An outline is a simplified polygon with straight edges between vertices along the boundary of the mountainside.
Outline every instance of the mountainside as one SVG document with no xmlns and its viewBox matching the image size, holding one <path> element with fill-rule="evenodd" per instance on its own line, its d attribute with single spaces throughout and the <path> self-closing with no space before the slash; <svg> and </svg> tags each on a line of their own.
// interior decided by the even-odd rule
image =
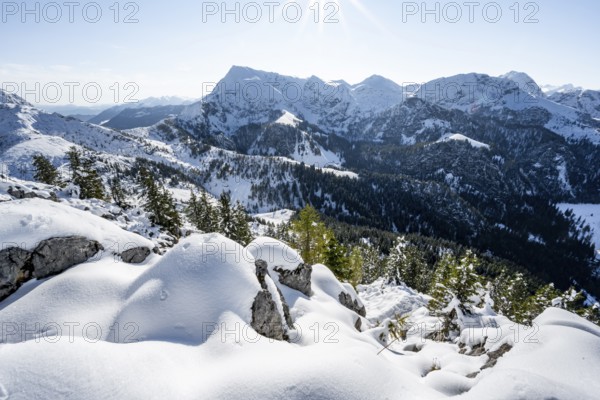
<svg viewBox="0 0 600 400">
<path fill-rule="evenodd" d="M 97 115 L 87 120 L 87 122 L 116 129 L 131 129 L 141 127 L 147 127 L 153 125 L 166 118 L 172 115 L 176 115 L 182 112 L 186 105 L 193 103 L 193 101 L 173 96 L 166 96 L 158 98 L 149 98 L 133 103 L 127 103 L 108 108 Z"/>
<path fill-rule="evenodd" d="M 568 106 L 588 114 L 597 120 L 600 119 L 600 91 L 577 89 L 571 89 L 573 90 L 558 91 L 549 95 L 548 99 L 557 103 Z"/>
<path fill-rule="evenodd" d="M 151 126 L 119 130 L 40 110 L 16 96 L 0 96 L 0 240 L 0 319 L 4 325 L 0 341 L 0 398 L 221 398 L 234 399 L 295 398 L 301 399 L 440 398 L 595 398 L 600 364 L 593 351 L 599 344 L 600 255 L 594 246 L 598 239 L 595 214 L 600 197 L 600 147 L 590 140 L 595 124 L 589 114 L 545 100 L 539 108 L 508 102 L 513 95 L 535 97 L 515 86 L 529 77 L 512 73 L 505 79 L 472 74 L 461 79 L 502 84 L 503 100 L 472 104 L 461 94 L 456 102 L 414 95 L 390 107 L 381 98 L 396 98 L 399 88 L 381 77 L 372 77 L 359 86 L 335 81 L 346 93 L 331 103 L 289 104 L 282 100 L 253 107 L 251 103 L 220 103 L 216 93 Z M 228 79 L 256 82 L 284 77 L 234 67 Z M 554 130 L 549 122 L 573 121 L 578 120 Z M 597 205 L 573 206 L 584 198 Z M 590 385 L 573 385 L 583 377 Z"/>
<path fill-rule="evenodd" d="M 325 214 L 340 221 L 395 232 L 416 233 L 453 240 L 500 256 L 524 266 L 536 275 L 565 288 L 575 279 L 595 292 L 598 282 L 593 276 L 595 252 L 582 222 L 557 210 L 553 202 L 600 202 L 600 149 L 595 143 L 600 123 L 584 112 L 560 105 L 520 87 L 530 82 L 528 75 L 513 73 L 499 79 L 475 73 L 432 81 L 404 99 L 402 88 L 376 75 L 355 86 L 341 81 L 326 83 L 318 78 L 300 79 L 234 66 L 211 94 L 198 103 L 186 107 L 178 116 L 170 117 L 150 127 L 118 131 L 42 112 L 14 97 L 2 105 L 2 160 L 9 174 L 22 179 L 32 179 L 31 157 L 39 152 L 49 157 L 56 166 L 64 166 L 65 153 L 72 144 L 92 149 L 105 182 L 115 176 L 114 164 L 130 175 L 142 165 L 149 165 L 169 181 L 175 173 L 173 190 L 185 191 L 190 187 L 202 187 L 215 197 L 224 191 L 255 213 L 285 208 L 295 209 L 311 203 Z M 282 88 L 301 88 L 302 98 L 292 103 Z M 497 88 L 497 98 L 478 97 L 481 88 Z M 322 89 L 335 90 L 327 96 L 319 96 Z M 247 98 L 260 87 L 260 97 Z M 544 257 L 539 257 L 540 247 L 544 248 Z M 451 96 L 451 88 L 460 88 Z"/>
</svg>

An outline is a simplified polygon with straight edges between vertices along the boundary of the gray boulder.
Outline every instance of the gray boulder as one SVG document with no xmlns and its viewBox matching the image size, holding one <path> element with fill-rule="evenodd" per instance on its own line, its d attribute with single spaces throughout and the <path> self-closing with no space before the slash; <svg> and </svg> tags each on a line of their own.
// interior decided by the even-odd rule
<svg viewBox="0 0 600 400">
<path fill-rule="evenodd" d="M 4 299 L 16 291 L 21 285 L 32 277 L 31 252 L 17 247 L 12 247 L 7 249 L 0 251 L 0 300 Z"/>
<path fill-rule="evenodd" d="M 282 341 L 288 339 L 287 335 L 283 326 L 283 321 L 269 290 L 262 290 L 257 295 L 252 306 L 252 319 L 251 326 L 261 335 L 276 340 Z"/>
<path fill-rule="evenodd" d="M 273 270 L 279 274 L 279 282 L 286 286 L 299 291 L 309 297 L 312 295 L 311 284 L 312 266 L 307 264 L 302 263 L 294 270 L 284 269 L 276 266 Z"/>
<path fill-rule="evenodd" d="M 13 188 L 12 186 L 8 189 L 7 193 L 16 199 L 26 199 L 37 198 L 39 197 L 35 192 L 31 191 L 27 192 L 23 189 L 19 187 Z"/>
<path fill-rule="evenodd" d="M 145 247 L 137 247 L 125 251 L 120 254 L 121 259 L 126 263 L 133 264 L 138 264 L 144 262 L 149 255 L 151 254 L 151 250 Z"/>
<path fill-rule="evenodd" d="M 103 249 L 102 245 L 98 242 L 81 237 L 66 237 L 62 238 L 55 238 L 42 241 L 33 252 L 32 261 L 34 272 L 34 278 L 41 279 L 58 274 L 73 266 L 83 263 L 87 261 Z"/>
<path fill-rule="evenodd" d="M 257 277 L 262 289 L 255 298 L 252 308 L 252 319 L 251 326 L 260 334 L 266 337 L 277 340 L 289 340 L 284 326 L 284 322 L 266 282 L 266 277 L 270 275 L 268 271 L 268 264 L 263 260 L 257 260 L 255 264 Z M 278 294 L 282 305 L 285 322 L 288 327 L 294 326 L 288 305 L 281 291 L 277 289 Z"/>
<path fill-rule="evenodd" d="M 365 306 L 361 304 L 358 300 L 354 300 L 351 295 L 345 292 L 341 292 L 339 296 L 339 300 L 342 305 L 351 310 L 355 312 L 362 317 L 366 317 L 366 310 Z"/>
</svg>

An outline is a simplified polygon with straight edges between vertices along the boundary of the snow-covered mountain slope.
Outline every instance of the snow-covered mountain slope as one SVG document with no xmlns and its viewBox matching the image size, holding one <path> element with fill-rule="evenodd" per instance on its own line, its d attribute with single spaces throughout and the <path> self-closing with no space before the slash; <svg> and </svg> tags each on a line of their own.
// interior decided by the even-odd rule
<svg viewBox="0 0 600 400">
<path fill-rule="evenodd" d="M 152 97 L 138 101 L 121 104 L 108 108 L 86 122 L 101 125 L 109 124 L 108 126 L 119 129 L 129 129 L 137 127 L 149 126 L 157 122 L 159 119 L 150 124 L 123 127 L 121 126 L 113 126 L 118 120 L 113 122 L 112 126 L 109 122 L 118 117 L 120 114 L 125 113 L 121 118 L 128 114 L 142 111 L 148 113 L 152 112 L 157 115 L 164 115 L 163 118 L 170 113 L 179 113 L 187 105 L 194 103 L 195 100 L 173 96 L 163 96 L 161 97 Z M 130 120 L 129 125 L 134 124 L 136 120 Z M 172 110 L 170 112 L 164 110 Z"/>
<path fill-rule="evenodd" d="M 523 74 L 515 73 L 496 78 L 483 74 L 469 73 L 434 80 L 423 85 L 415 92 L 414 96 L 450 110 L 458 110 L 471 114 L 480 113 L 486 115 L 502 116 L 506 111 L 519 113 L 516 117 L 543 126 L 553 132 L 573 141 L 587 139 L 596 144 L 600 144 L 600 133 L 597 123 L 589 118 L 587 113 L 555 102 L 545 97 L 541 92 L 537 94 L 528 89 L 530 85 L 526 83 L 530 78 Z M 516 118 L 507 114 L 506 118 Z"/>
<path fill-rule="evenodd" d="M 255 212 L 270 211 L 273 206 L 293 206 L 289 203 L 278 204 L 275 200 L 267 201 L 257 199 L 255 184 L 265 188 L 285 184 L 292 185 L 294 179 L 286 170 L 303 162 L 308 166 L 313 165 L 322 171 L 334 175 L 356 177 L 358 175 L 327 167 L 342 164 L 337 155 L 325 150 L 304 131 L 281 123 L 274 123 L 259 129 L 250 144 L 255 155 L 243 155 L 236 152 L 205 145 L 200 141 L 175 126 L 164 123 L 153 127 L 136 129 L 126 132 L 122 132 L 82 122 L 76 119 L 48 113 L 39 110 L 17 97 L 6 97 L 7 103 L 0 104 L 0 163 L 3 173 L 14 178 L 32 180 L 34 172 L 32 161 L 34 155 L 41 154 L 49 158 L 56 167 L 61 167 L 67 175 L 65 155 L 71 146 L 90 149 L 101 164 L 107 180 L 113 165 L 122 165 L 126 169 L 131 167 L 138 158 L 167 165 L 196 178 L 196 185 L 202 185 L 216 197 L 224 191 L 231 191 L 233 200 L 242 202 Z M 269 142 L 278 147 L 284 146 L 286 150 L 279 156 L 269 155 Z M 293 135 L 284 140 L 277 135 L 292 130 Z M 219 174 L 215 169 L 216 163 L 224 167 Z M 278 175 L 264 171 L 279 171 Z"/>
<path fill-rule="evenodd" d="M 276 73 L 260 71 L 245 67 L 234 66 L 216 86 L 213 92 L 198 103 L 190 106 L 181 114 L 182 121 L 206 124 L 211 131 L 222 132 L 230 136 L 240 128 L 249 124 L 261 124 L 275 121 L 280 115 L 273 116 L 273 111 L 279 112 L 286 110 L 311 124 L 317 125 L 327 132 L 343 132 L 352 123 L 360 119 L 376 114 L 401 102 L 403 93 L 402 88 L 396 84 L 382 77 L 374 76 L 356 85 L 351 85 L 343 81 L 326 82 L 315 76 L 305 79 L 280 75 Z"/>
<path fill-rule="evenodd" d="M 460 134 L 450 134 L 442 137 L 438 142 L 443 142 L 454 141 L 465 142 L 469 143 L 472 147 L 482 149 L 490 149 L 490 146 L 486 144 L 472 139 L 464 135 Z"/>
<path fill-rule="evenodd" d="M 574 89 L 555 92 L 548 96 L 548 99 L 563 105 L 574 108 L 590 115 L 595 119 L 600 120 L 600 91 L 578 89 Z"/>
</svg>

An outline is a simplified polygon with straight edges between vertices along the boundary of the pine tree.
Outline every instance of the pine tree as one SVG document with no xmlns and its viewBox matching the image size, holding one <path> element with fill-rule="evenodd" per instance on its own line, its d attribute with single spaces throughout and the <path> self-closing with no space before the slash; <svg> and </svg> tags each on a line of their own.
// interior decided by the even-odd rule
<svg viewBox="0 0 600 400">
<path fill-rule="evenodd" d="M 309 264 L 325 263 L 328 258 L 326 254 L 328 242 L 333 233 L 325 227 L 324 223 L 322 222 L 318 213 L 312 206 L 308 205 L 300 212 L 297 218 L 291 224 L 291 228 L 294 234 L 293 243 L 299 250 L 304 261 Z"/>
<path fill-rule="evenodd" d="M 182 224 L 181 217 L 178 212 L 176 206 L 175 201 L 170 191 L 163 187 L 161 191 L 161 210 L 159 214 L 159 224 L 169 231 L 173 236 L 178 237 L 180 236 L 180 228 Z"/>
<path fill-rule="evenodd" d="M 233 225 L 233 231 L 231 237 L 231 239 L 245 246 L 249 244 L 252 240 L 252 236 L 250 230 L 248 222 L 248 215 L 245 209 L 241 203 L 237 202 L 235 206 L 232 211 Z"/>
<path fill-rule="evenodd" d="M 408 242 L 405 237 L 399 237 L 390 253 L 387 262 L 387 271 L 388 278 L 396 281 L 396 283 L 402 282 L 412 288 L 421 292 L 426 292 L 430 283 L 430 272 L 426 262 L 422 254 L 417 247 Z"/>
<path fill-rule="evenodd" d="M 79 179 L 80 174 L 81 162 L 81 154 L 75 146 L 71 146 L 66 154 L 70 165 L 72 175 L 71 178 L 72 181 L 75 182 Z"/>
<path fill-rule="evenodd" d="M 200 205 L 198 200 L 193 190 L 191 190 L 189 202 L 185 210 L 185 214 L 192 225 L 194 225 L 198 230 L 202 224 L 202 210 L 200 209 Z"/>
<path fill-rule="evenodd" d="M 348 258 L 348 262 L 349 272 L 348 281 L 355 287 L 363 282 L 363 269 L 364 261 L 360 247 L 353 247 Z"/>
<path fill-rule="evenodd" d="M 67 157 L 69 161 L 72 174 L 72 182 L 80 187 L 80 199 L 89 199 L 93 198 L 100 199 L 104 199 L 105 197 L 103 182 L 94 166 L 93 160 L 89 158 L 84 158 L 81 152 L 76 147 L 72 146 L 67 153 Z"/>
<path fill-rule="evenodd" d="M 491 289 L 490 294 L 494 304 L 494 310 L 499 313 L 506 316 L 513 321 L 519 323 L 527 323 L 527 312 L 526 307 L 527 301 L 530 295 L 529 285 L 525 277 L 522 273 L 516 273 L 511 275 L 504 270 L 499 276 L 494 279 L 491 285 Z"/>
<path fill-rule="evenodd" d="M 386 262 L 382 257 L 379 250 L 373 246 L 369 245 L 362 245 L 360 249 L 363 261 L 363 282 L 368 284 L 373 282 L 384 275 L 384 266 Z"/>
<path fill-rule="evenodd" d="M 34 177 L 37 181 L 50 185 L 57 186 L 61 186 L 62 183 L 59 177 L 59 174 L 57 170 L 50 161 L 50 160 L 42 155 L 35 155 L 33 158 L 33 164 L 36 170 Z"/>
<path fill-rule="evenodd" d="M 338 242 L 336 238 L 332 235 L 328 235 L 327 246 L 325 253 L 325 257 L 324 264 L 335 274 L 337 278 L 343 281 L 349 281 L 349 275 L 348 267 L 349 261 L 346 255 L 346 248 Z"/>
<path fill-rule="evenodd" d="M 109 186 L 110 194 L 113 200 L 116 205 L 123 209 L 127 209 L 131 206 L 127 201 L 128 192 L 122 187 L 120 177 L 114 175 L 109 181 Z"/>
<path fill-rule="evenodd" d="M 453 255 L 449 254 L 444 255 L 437 264 L 433 277 L 431 291 L 432 299 L 429 303 L 429 308 L 433 314 L 440 318 L 441 323 L 439 339 L 448 339 L 459 333 L 462 327 L 462 318 L 466 315 L 472 314 L 475 307 L 482 303 L 482 299 L 478 298 L 484 291 L 476 271 L 479 261 L 473 252 L 467 251 L 466 255 L 457 260 Z"/>
<path fill-rule="evenodd" d="M 104 188 L 102 180 L 94 166 L 93 160 L 87 158 L 82 161 L 82 172 L 75 183 L 79 185 L 81 189 L 80 198 L 83 199 L 104 199 L 105 197 Z"/>
<path fill-rule="evenodd" d="M 198 229 L 206 233 L 219 231 L 219 219 L 217 211 L 213 205 L 210 202 L 206 193 L 207 192 L 202 192 L 199 202 L 199 207 L 201 211 L 201 217 L 199 222 Z"/>
<path fill-rule="evenodd" d="M 539 288 L 535 293 L 527 299 L 524 305 L 521 319 L 524 324 L 531 324 L 533 320 L 548 308 L 555 306 L 562 307 L 562 293 L 554 287 L 554 284 L 550 283 Z"/>
<path fill-rule="evenodd" d="M 231 204 L 231 200 L 229 194 L 223 192 L 220 197 L 218 206 L 219 224 L 219 230 L 223 235 L 227 237 L 231 237 L 235 229 L 235 223 L 232 211 Z"/>
<path fill-rule="evenodd" d="M 138 179 L 144 190 L 143 196 L 146 200 L 143 206 L 150 212 L 150 219 L 153 223 L 161 226 L 175 237 L 179 237 L 180 233 L 181 218 L 176 208 L 175 202 L 172 196 L 168 190 L 160 185 L 149 171 L 145 168 L 140 168 Z"/>
</svg>

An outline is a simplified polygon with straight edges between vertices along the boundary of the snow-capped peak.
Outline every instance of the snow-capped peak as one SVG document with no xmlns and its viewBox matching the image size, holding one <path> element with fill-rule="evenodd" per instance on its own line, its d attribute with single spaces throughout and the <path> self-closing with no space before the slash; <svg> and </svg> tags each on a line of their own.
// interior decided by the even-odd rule
<svg viewBox="0 0 600 400">
<path fill-rule="evenodd" d="M 524 91 L 532 95 L 541 95 L 542 92 L 539 86 L 534 79 L 527 74 L 522 72 L 512 71 L 500 76 L 500 78 L 510 80 L 518 84 L 519 88 Z"/>
<path fill-rule="evenodd" d="M 32 105 L 19 96 L 15 94 L 9 93 L 1 89 L 0 90 L 0 104 L 10 104 L 21 105 L 30 106 Z"/>
</svg>

